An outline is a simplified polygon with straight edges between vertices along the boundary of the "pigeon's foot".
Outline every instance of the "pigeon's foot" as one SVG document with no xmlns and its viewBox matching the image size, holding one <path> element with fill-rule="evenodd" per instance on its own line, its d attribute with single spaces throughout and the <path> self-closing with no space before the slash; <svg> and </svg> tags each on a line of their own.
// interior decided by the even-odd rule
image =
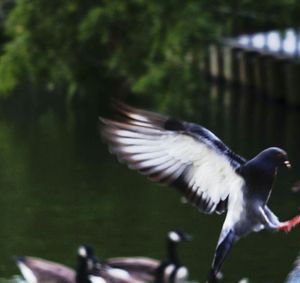
<svg viewBox="0 0 300 283">
<path fill-rule="evenodd" d="M 296 226 L 300 223 L 300 215 L 294 217 L 288 221 L 282 223 L 277 229 L 280 231 L 289 232 Z"/>
</svg>

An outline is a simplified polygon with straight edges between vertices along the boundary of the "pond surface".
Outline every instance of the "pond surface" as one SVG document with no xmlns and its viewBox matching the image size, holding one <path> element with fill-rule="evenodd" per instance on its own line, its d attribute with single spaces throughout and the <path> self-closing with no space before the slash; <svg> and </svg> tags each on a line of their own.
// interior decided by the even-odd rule
<svg viewBox="0 0 300 283">
<path fill-rule="evenodd" d="M 101 111 L 93 111 L 83 104 L 80 111 L 49 107 L 44 111 L 39 113 L 14 107 L 2 108 L 0 115 L 0 186 L 1 190 L 0 207 L 0 238 L 1 246 L 0 277 L 8 279 L 19 273 L 11 257 L 18 255 L 30 255 L 48 259 L 74 266 L 77 246 L 83 243 L 93 245 L 100 259 L 117 256 L 141 255 L 156 258 L 163 258 L 165 254 L 165 236 L 168 230 L 176 228 L 182 229 L 193 235 L 193 241 L 180 247 L 181 260 L 190 268 L 191 279 L 201 283 L 205 281 L 224 216 L 209 216 L 201 214 L 194 208 L 187 204 L 183 204 L 177 192 L 151 182 L 117 161 L 115 157 L 109 154 L 106 145 L 101 142 L 97 132 L 97 115 L 108 115 Z M 234 150 L 248 159 L 267 146 L 281 146 L 288 151 L 293 167 L 292 171 L 281 169 L 270 202 L 271 209 L 283 220 L 298 213 L 300 204 L 300 195 L 291 192 L 290 188 L 300 177 L 300 138 L 299 134 L 300 110 L 287 108 L 275 103 L 265 101 L 243 91 L 221 90 L 214 86 L 204 92 L 185 96 L 175 107 L 147 105 L 143 99 L 135 99 L 136 104 L 185 119 L 197 122 L 212 130 Z M 300 227 L 289 234 L 264 232 L 250 235 L 240 240 L 234 247 L 223 268 L 228 283 L 236 282 L 243 277 L 248 277 L 253 282 L 266 282 L 283 283 L 300 248 Z"/>
</svg>

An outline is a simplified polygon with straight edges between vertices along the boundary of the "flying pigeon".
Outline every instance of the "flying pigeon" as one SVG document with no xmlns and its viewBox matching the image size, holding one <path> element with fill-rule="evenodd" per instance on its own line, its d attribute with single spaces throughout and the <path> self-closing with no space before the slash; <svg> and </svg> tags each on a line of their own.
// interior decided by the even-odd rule
<svg viewBox="0 0 300 283">
<path fill-rule="evenodd" d="M 209 214 L 216 213 L 220 214 L 227 210 L 227 214 L 218 241 L 207 283 L 217 282 L 217 275 L 223 263 L 233 244 L 240 238 L 252 232 L 257 232 L 264 229 L 288 231 L 300 222 L 300 215 L 289 221 L 280 222 L 276 216 L 267 205 L 278 170 L 281 166 L 291 167 L 287 154 L 284 150 L 276 147 L 267 148 L 248 161 L 235 153 L 229 148 L 215 135 L 207 129 L 197 124 L 178 120 L 148 111 L 138 109 L 117 101 L 114 106 L 119 119 L 115 120 L 100 118 L 101 123 L 100 128 L 101 135 L 108 144 L 111 152 L 116 155 L 120 161 L 126 162 L 131 169 L 137 170 L 142 174 L 157 182 L 177 188 L 186 199 L 202 212 Z"/>
</svg>

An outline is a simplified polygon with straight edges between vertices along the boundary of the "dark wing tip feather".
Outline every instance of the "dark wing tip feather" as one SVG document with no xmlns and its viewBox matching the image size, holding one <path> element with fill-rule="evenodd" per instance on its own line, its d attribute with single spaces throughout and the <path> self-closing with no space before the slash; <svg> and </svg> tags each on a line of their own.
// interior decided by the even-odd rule
<svg viewBox="0 0 300 283">
<path fill-rule="evenodd" d="M 114 100 L 116 99 L 112 100 L 112 107 L 115 112 L 123 116 L 128 117 L 130 112 L 135 112 L 133 108 L 130 106 L 129 106 L 123 102 L 119 101 L 121 100 Z"/>
<path fill-rule="evenodd" d="M 112 106 L 116 114 L 120 115 L 123 122 L 133 125 L 138 125 L 142 127 L 154 128 L 167 130 L 172 131 L 183 131 L 187 130 L 183 122 L 173 118 L 149 111 L 136 108 L 128 105 L 122 101 L 113 99 L 112 102 Z M 107 125 L 109 120 L 101 117 L 99 117 L 100 122 Z"/>
<path fill-rule="evenodd" d="M 128 123 L 134 123 L 138 122 L 142 123 L 142 126 L 147 127 L 154 127 L 162 129 L 164 129 L 164 125 L 165 121 L 169 119 L 169 117 L 156 113 L 150 111 L 144 110 L 130 106 L 123 102 L 114 100 L 112 106 L 115 111 L 115 115 L 116 114 L 120 115 L 123 120 L 124 122 L 124 120 Z"/>
<path fill-rule="evenodd" d="M 169 118 L 171 119 L 167 119 L 164 124 L 164 129 L 172 131 L 184 131 L 185 129 L 185 128 L 182 122 L 179 121 L 175 119 Z"/>
</svg>

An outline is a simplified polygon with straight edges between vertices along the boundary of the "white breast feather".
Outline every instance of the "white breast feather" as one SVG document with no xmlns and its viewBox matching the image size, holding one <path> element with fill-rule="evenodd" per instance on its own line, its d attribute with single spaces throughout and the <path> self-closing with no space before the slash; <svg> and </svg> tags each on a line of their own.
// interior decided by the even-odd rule
<svg viewBox="0 0 300 283">
<path fill-rule="evenodd" d="M 188 271 L 186 267 L 180 267 L 177 272 L 176 275 L 176 280 L 174 280 L 178 283 L 181 282 L 185 282 L 186 278 L 187 280 L 188 275 Z"/>
<path fill-rule="evenodd" d="M 112 276 L 116 278 L 118 278 L 126 280 L 130 278 L 131 277 L 128 272 L 122 269 L 116 268 L 111 268 L 107 270 L 107 273 Z"/>
<path fill-rule="evenodd" d="M 18 262 L 18 267 L 20 268 L 21 272 L 25 279 L 28 283 L 37 283 L 37 279 L 36 277 L 30 268 L 27 267 L 24 263 L 20 262 Z"/>
<path fill-rule="evenodd" d="M 171 274 L 174 270 L 175 269 L 175 265 L 173 264 L 171 264 L 167 266 L 164 271 L 164 282 L 168 282 L 169 280 L 169 278 Z"/>
<path fill-rule="evenodd" d="M 106 283 L 108 282 L 101 277 L 92 275 L 89 275 L 89 278 L 92 283 Z"/>
</svg>

